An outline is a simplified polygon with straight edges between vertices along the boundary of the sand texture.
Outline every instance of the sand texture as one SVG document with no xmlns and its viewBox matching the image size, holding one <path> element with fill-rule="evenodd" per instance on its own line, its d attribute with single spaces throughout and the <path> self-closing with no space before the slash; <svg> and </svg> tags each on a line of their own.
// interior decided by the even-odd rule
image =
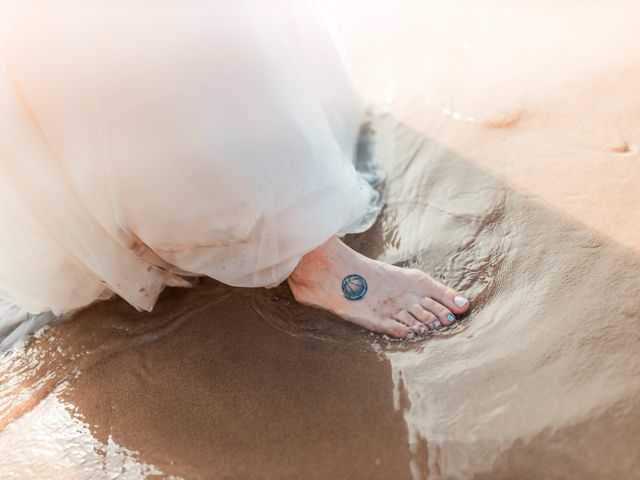
<svg viewBox="0 0 640 480">
<path fill-rule="evenodd" d="M 286 285 L 270 290 L 234 289 L 207 279 L 191 290 L 166 290 L 152 314 L 138 313 L 119 299 L 97 304 L 70 320 L 42 331 L 24 348 L 5 354 L 0 363 L 0 479 L 180 478 L 195 479 L 640 479 L 640 123 L 640 5 L 636 2 L 527 2 L 375 2 L 335 0 L 327 7 L 357 83 L 379 108 L 373 123 L 375 150 L 385 172 L 385 208 L 375 227 L 346 241 L 364 254 L 393 263 L 421 268 L 472 298 L 472 311 L 453 329 L 412 342 L 393 342 L 343 323 L 332 315 L 295 304 Z"/>
</svg>

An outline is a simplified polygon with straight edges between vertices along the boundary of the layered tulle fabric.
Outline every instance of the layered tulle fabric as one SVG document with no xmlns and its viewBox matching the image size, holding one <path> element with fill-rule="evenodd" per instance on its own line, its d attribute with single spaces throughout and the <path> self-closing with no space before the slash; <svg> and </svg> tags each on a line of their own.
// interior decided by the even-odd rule
<svg viewBox="0 0 640 480">
<path fill-rule="evenodd" d="M 365 229 L 376 215 L 376 193 L 354 168 L 353 155 L 364 109 L 344 70 L 332 40 L 313 4 L 300 0 L 180 2 L 176 0 L 145 2 L 114 0 L 8 0 L 0 4 L 0 296 L 32 312 L 68 312 L 115 293 L 139 309 L 150 309 L 165 285 L 185 285 L 189 275 L 206 275 L 235 286 L 273 286 L 286 279 L 303 255 L 336 234 Z"/>
</svg>

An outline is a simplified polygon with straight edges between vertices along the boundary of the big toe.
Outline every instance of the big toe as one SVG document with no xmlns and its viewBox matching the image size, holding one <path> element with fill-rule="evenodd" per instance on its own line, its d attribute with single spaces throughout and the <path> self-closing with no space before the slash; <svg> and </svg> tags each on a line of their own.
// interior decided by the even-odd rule
<svg viewBox="0 0 640 480">
<path fill-rule="evenodd" d="M 461 314 L 465 312 L 469 309 L 469 300 L 454 290 L 432 279 L 432 287 L 429 296 L 449 309 L 456 314 Z"/>
</svg>

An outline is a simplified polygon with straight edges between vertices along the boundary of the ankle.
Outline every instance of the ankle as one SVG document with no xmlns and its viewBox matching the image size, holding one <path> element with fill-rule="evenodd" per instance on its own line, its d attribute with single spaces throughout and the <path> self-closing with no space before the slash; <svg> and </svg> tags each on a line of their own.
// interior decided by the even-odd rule
<svg viewBox="0 0 640 480">
<path fill-rule="evenodd" d="M 288 278 L 289 284 L 298 287 L 303 287 L 314 284 L 317 278 L 324 278 L 334 272 L 338 268 L 340 253 L 346 247 L 337 237 L 332 237 L 322 245 L 304 256 Z"/>
</svg>

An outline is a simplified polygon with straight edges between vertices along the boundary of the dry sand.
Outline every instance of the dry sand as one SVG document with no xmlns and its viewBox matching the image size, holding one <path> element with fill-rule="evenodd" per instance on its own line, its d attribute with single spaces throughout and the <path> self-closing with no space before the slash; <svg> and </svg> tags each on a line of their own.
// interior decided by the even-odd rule
<svg viewBox="0 0 640 480">
<path fill-rule="evenodd" d="M 637 310 L 640 281 L 640 31 L 636 26 L 640 5 L 633 2 L 449 2 L 336 2 L 329 7 L 358 81 L 373 101 L 389 110 L 375 121 L 377 153 L 387 171 L 385 212 L 372 230 L 347 241 L 371 257 L 424 269 L 472 297 L 472 312 L 456 328 L 429 339 L 394 343 L 360 331 L 326 314 L 294 304 L 286 286 L 273 290 L 237 290 L 207 280 L 193 290 L 168 290 L 152 314 L 138 314 L 120 300 L 95 305 L 72 320 L 43 331 L 26 349 L 6 355 L 0 364 L 0 478 L 132 478 L 177 476 L 187 478 L 324 478 L 640 479 L 640 315 Z"/>
</svg>

